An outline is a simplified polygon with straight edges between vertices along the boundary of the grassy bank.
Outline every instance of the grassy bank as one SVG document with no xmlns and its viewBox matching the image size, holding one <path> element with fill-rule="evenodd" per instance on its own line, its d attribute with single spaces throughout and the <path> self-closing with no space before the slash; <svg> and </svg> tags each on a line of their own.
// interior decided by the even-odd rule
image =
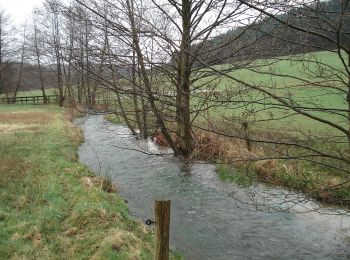
<svg viewBox="0 0 350 260">
<path fill-rule="evenodd" d="M 65 111 L 56 107 L 40 106 L 8 106 L 0 105 L 0 112 L 0 228 L 0 259 L 84 259 L 88 258 L 97 259 L 152 259 L 153 241 L 153 236 L 144 226 L 131 220 L 127 206 L 123 199 L 114 193 L 109 193 L 104 190 L 104 180 L 94 175 L 84 166 L 77 162 L 77 149 L 82 140 L 82 133 L 69 121 L 70 117 Z"/>
<path fill-rule="evenodd" d="M 301 192 L 318 201 L 325 203 L 341 205 L 346 207 L 350 207 L 350 192 L 349 177 L 345 174 L 333 172 L 328 169 L 318 166 L 299 161 L 275 160 L 263 160 L 263 161 L 232 164 L 227 164 L 217 163 L 217 171 L 220 179 L 227 182 L 231 182 L 243 187 L 247 187 L 255 184 L 258 182 L 262 182 L 268 185 L 283 187 L 287 189 Z"/>
</svg>

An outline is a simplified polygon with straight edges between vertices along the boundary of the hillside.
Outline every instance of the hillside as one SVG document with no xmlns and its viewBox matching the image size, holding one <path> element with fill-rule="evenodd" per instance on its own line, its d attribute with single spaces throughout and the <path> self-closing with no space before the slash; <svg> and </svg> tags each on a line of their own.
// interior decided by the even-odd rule
<svg viewBox="0 0 350 260">
<path fill-rule="evenodd" d="M 199 45 L 202 50 L 208 50 L 208 52 L 202 51 L 201 59 L 211 64 L 220 64 L 235 61 L 274 57 L 318 51 L 331 50 L 345 46 L 349 46 L 350 40 L 350 11 L 348 6 L 344 8 L 342 0 L 331 0 L 318 3 L 317 9 L 314 5 L 307 6 L 296 7 L 277 15 L 275 19 L 266 16 L 251 22 L 247 25 L 232 29 L 213 38 L 207 41 L 194 46 L 195 49 Z M 337 36 L 337 28 L 339 24 L 341 20 L 342 35 Z M 305 31 L 297 30 L 285 25 L 284 22 L 304 30 Z M 323 38 L 317 35 L 323 35 Z M 333 40 L 338 38 L 338 41 Z"/>
</svg>

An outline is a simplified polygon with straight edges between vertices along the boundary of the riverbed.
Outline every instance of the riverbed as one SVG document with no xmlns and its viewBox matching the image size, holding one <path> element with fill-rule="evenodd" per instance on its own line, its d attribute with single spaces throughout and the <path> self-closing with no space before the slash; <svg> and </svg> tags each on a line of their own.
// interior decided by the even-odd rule
<svg viewBox="0 0 350 260">
<path fill-rule="evenodd" d="M 278 188 L 273 188 L 260 184 L 245 188 L 222 182 L 217 176 L 214 165 L 202 162 L 186 164 L 173 158 L 169 149 L 159 149 L 149 140 L 136 140 L 127 128 L 107 122 L 101 115 L 90 115 L 76 121 L 84 131 L 85 141 L 79 149 L 79 157 L 81 162 L 86 165 L 97 174 L 110 176 L 117 187 L 118 192 L 128 201 L 131 213 L 139 221 L 154 217 L 154 200 L 171 199 L 171 248 L 178 251 L 187 259 L 217 259 L 350 259 L 350 217 L 338 209 L 320 208 L 318 204 L 309 200 L 300 194 Z"/>
</svg>

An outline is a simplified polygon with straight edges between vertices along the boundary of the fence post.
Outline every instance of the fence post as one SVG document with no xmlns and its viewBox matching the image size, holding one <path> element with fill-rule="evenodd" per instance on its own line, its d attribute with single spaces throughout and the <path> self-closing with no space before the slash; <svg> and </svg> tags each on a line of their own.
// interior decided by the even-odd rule
<svg viewBox="0 0 350 260">
<path fill-rule="evenodd" d="M 170 200 L 166 201 L 155 201 L 155 250 L 155 260 L 168 260 L 169 258 L 169 238 L 170 216 Z"/>
</svg>

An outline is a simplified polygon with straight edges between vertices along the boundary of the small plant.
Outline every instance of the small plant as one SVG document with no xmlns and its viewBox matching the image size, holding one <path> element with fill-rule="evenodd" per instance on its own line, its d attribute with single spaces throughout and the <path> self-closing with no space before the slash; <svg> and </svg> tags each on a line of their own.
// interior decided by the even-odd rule
<svg viewBox="0 0 350 260">
<path fill-rule="evenodd" d="M 111 176 L 107 175 L 108 176 L 102 177 L 101 184 L 101 190 L 102 190 L 109 193 L 115 192 L 117 191 L 113 183 Z"/>
<path fill-rule="evenodd" d="M 218 165 L 217 169 L 220 179 L 227 181 L 236 183 L 238 185 L 243 187 L 247 187 L 252 185 L 256 177 L 252 171 L 247 167 L 241 167 L 233 168 L 232 166 L 220 164 L 221 165 Z"/>
<path fill-rule="evenodd" d="M 118 115 L 114 114 L 108 114 L 110 115 L 106 115 L 104 118 L 108 121 L 115 124 L 123 124 L 124 122 Z"/>
</svg>

